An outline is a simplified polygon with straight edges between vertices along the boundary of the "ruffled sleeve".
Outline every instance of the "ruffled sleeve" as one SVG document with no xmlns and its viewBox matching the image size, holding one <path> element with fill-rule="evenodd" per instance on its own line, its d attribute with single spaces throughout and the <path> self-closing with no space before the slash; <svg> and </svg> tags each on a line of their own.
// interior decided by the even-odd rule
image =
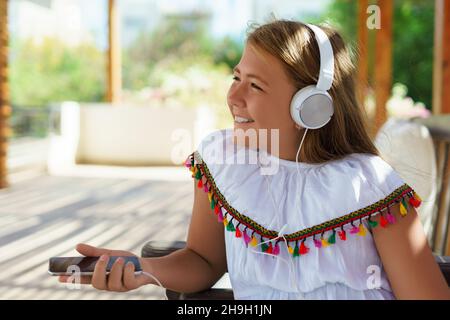
<svg viewBox="0 0 450 320">
<path fill-rule="evenodd" d="M 369 214 L 365 221 L 370 232 L 372 228 L 377 226 L 376 222 L 371 221 L 371 217 L 377 214 L 381 214 L 380 221 L 381 227 L 385 227 L 391 223 L 395 223 L 395 217 L 391 214 L 390 209 L 393 205 L 399 204 L 401 217 L 407 214 L 409 205 L 418 208 L 422 201 L 420 197 L 400 176 L 386 161 L 379 156 L 367 155 L 360 155 L 364 174 L 364 178 L 371 191 L 376 195 L 376 199 L 381 199 L 376 203 L 377 211 L 373 214 Z"/>
</svg>

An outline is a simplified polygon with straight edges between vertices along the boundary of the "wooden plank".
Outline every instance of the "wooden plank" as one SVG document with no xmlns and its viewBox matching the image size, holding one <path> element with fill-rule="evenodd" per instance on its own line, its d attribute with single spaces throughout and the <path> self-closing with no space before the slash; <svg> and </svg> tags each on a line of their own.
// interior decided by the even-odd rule
<svg viewBox="0 0 450 320">
<path fill-rule="evenodd" d="M 8 118 L 11 111 L 9 104 L 8 70 L 8 44 L 9 40 L 8 27 L 8 0 L 0 1 L 0 189 L 8 187 L 7 170 L 7 154 L 9 130 L 8 125 Z"/>
<path fill-rule="evenodd" d="M 448 150 L 449 146 L 447 141 L 440 141 L 439 146 L 437 150 L 438 156 L 438 161 L 439 167 L 437 167 L 438 172 L 440 175 L 438 183 L 439 192 L 438 197 L 436 200 L 438 210 L 436 214 L 436 223 L 434 227 L 433 251 L 439 254 L 444 254 L 445 250 L 446 232 L 446 227 L 448 220 L 448 216 L 447 212 L 448 208 L 446 208 L 447 198 L 446 190 L 449 183 L 449 175 L 444 173 L 448 172 L 449 165 Z"/>
<path fill-rule="evenodd" d="M 375 42 L 376 46 L 375 51 L 375 57 L 376 65 L 374 71 L 374 87 L 376 104 L 375 119 L 375 129 L 377 132 L 387 119 L 386 104 L 390 96 L 392 85 L 392 28 L 393 6 L 393 0 L 378 0 L 378 4 L 380 9 L 381 21 L 381 28 L 376 33 L 376 38 Z"/>
<path fill-rule="evenodd" d="M 98 291 L 85 286 L 80 290 L 68 290 L 54 278 L 47 275 L 48 258 L 53 255 L 77 255 L 73 248 L 77 242 L 85 242 L 100 246 L 128 250 L 140 254 L 141 247 L 149 240 L 185 240 L 192 206 L 192 185 L 190 181 L 182 182 L 148 181 L 135 179 L 77 178 L 42 176 L 41 178 L 15 185 L 11 188 L 0 191 L 0 225 L 4 222 L 9 224 L 18 222 L 11 217 L 24 220 L 36 218 L 40 224 L 19 230 L 16 237 L 4 237 L 0 243 L 0 251 L 6 253 L 0 262 L 0 298 L 17 299 L 29 298 L 52 299 L 160 299 L 163 293 L 162 289 L 152 286 L 146 286 L 138 290 L 126 293 L 112 293 Z M 11 206 L 9 197 L 16 197 L 20 195 L 22 200 L 16 201 Z M 34 199 L 24 207 L 23 203 L 29 198 Z M 79 196 L 79 200 L 73 203 L 68 200 Z M 8 210 L 2 210 L 7 204 Z"/>
<path fill-rule="evenodd" d="M 108 102 L 115 103 L 120 101 L 121 91 L 121 58 L 120 49 L 119 26 L 119 15 L 116 0 L 108 0 L 108 40 L 109 42 L 107 58 L 108 59 L 107 66 L 107 94 L 106 99 Z"/>
</svg>

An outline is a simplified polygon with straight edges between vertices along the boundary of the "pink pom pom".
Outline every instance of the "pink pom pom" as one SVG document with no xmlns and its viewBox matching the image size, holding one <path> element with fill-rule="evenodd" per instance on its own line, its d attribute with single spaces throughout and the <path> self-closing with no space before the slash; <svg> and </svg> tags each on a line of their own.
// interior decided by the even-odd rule
<svg viewBox="0 0 450 320">
<path fill-rule="evenodd" d="M 322 243 L 321 240 L 314 239 L 314 241 L 315 247 L 320 248 L 322 247 Z"/>
<path fill-rule="evenodd" d="M 275 244 L 275 246 L 273 248 L 272 254 L 275 255 L 279 255 L 280 251 L 279 245 L 277 244 Z"/>
<path fill-rule="evenodd" d="M 247 232 L 242 233 L 244 234 L 244 240 L 246 244 L 247 246 L 248 244 L 251 240 L 250 236 L 248 236 Z"/>
<path fill-rule="evenodd" d="M 349 232 L 352 234 L 356 234 L 359 233 L 360 229 L 359 231 L 359 227 L 355 226 L 353 226 L 350 230 Z"/>
<path fill-rule="evenodd" d="M 387 219 L 390 224 L 394 224 L 396 221 L 395 217 L 390 213 L 387 213 L 386 216 Z"/>
</svg>

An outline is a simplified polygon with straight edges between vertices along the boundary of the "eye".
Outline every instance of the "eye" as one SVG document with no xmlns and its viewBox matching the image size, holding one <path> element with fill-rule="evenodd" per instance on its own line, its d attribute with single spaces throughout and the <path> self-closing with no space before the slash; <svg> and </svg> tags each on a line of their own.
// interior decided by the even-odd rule
<svg viewBox="0 0 450 320">
<path fill-rule="evenodd" d="M 232 80 L 233 79 L 235 81 L 240 81 L 240 80 L 237 76 L 233 76 Z"/>
<path fill-rule="evenodd" d="M 263 91 L 262 88 L 261 88 L 254 83 L 251 83 L 251 86 L 256 89 L 262 91 Z"/>
</svg>

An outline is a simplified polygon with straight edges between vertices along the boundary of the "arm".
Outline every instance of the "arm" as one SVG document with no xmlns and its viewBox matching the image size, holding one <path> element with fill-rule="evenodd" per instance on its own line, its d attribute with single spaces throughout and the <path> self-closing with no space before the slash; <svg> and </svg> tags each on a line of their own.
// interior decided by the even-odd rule
<svg viewBox="0 0 450 320">
<path fill-rule="evenodd" d="M 200 291 L 210 287 L 226 272 L 226 261 L 223 225 L 217 222 L 216 216 L 211 211 L 207 194 L 197 188 L 194 180 L 194 203 L 192 217 L 189 229 L 186 248 L 177 251 L 167 256 L 154 258 L 140 258 L 143 270 L 152 274 L 161 282 L 164 287 L 175 291 L 188 293 Z M 105 271 L 109 256 L 122 256 L 133 255 L 131 252 L 98 248 L 81 244 L 77 246 L 77 251 L 86 256 L 102 256 L 96 265 L 93 277 L 85 276 L 81 277 L 81 283 L 89 284 L 98 289 L 122 292 L 132 290 L 146 284 L 157 284 L 154 280 L 144 275 L 135 276 L 133 264 L 124 266 L 122 260 L 118 259 L 112 267 L 110 275 L 106 276 Z M 66 282 L 69 278 L 61 275 L 60 282 Z"/>
<path fill-rule="evenodd" d="M 385 228 L 378 226 L 372 230 L 375 243 L 388 277 L 393 291 L 397 299 L 450 299 L 450 290 L 434 258 L 431 250 L 429 246 L 416 210 L 412 206 L 408 206 L 408 212 L 406 216 L 402 217 L 399 211 L 399 204 L 392 207 L 391 212 L 395 217 L 397 222 Z M 379 222 L 379 215 L 372 220 Z"/>
<path fill-rule="evenodd" d="M 189 293 L 196 292 L 207 289 L 214 285 L 226 271 L 226 261 L 224 237 L 224 228 L 222 224 L 217 222 L 216 216 L 212 213 L 208 199 L 207 194 L 197 187 L 194 180 L 194 202 L 193 213 L 189 229 L 186 248 L 177 251 L 167 256 L 156 258 L 148 258 L 144 260 L 149 272 L 155 275 L 162 283 L 165 287 L 174 291 Z"/>
</svg>

